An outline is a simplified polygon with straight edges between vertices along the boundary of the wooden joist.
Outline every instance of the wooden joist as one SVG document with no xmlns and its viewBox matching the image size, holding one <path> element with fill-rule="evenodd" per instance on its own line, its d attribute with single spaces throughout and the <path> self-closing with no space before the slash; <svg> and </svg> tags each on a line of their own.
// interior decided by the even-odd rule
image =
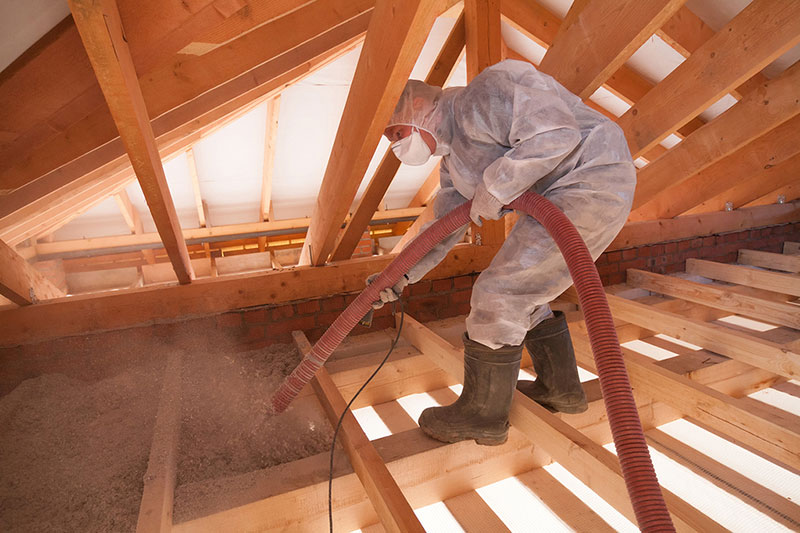
<svg viewBox="0 0 800 533">
<path fill-rule="evenodd" d="M 752 250 L 740 249 L 738 255 L 738 263 L 741 264 L 754 266 L 791 273 L 800 273 L 800 257 L 783 254 Z M 800 326 L 792 326 L 799 330 Z"/>
<path fill-rule="evenodd" d="M 569 90 L 585 100 L 609 79 L 642 44 L 678 10 L 684 0 L 616 0 L 590 2 L 577 16 L 574 22 L 563 32 L 558 34 L 540 64 L 540 70 L 551 75 Z"/>
<path fill-rule="evenodd" d="M 467 79 L 471 80 L 486 68 L 501 60 L 501 33 L 499 0 L 465 0 L 464 9 L 466 32 L 466 55 Z"/>
<path fill-rule="evenodd" d="M 660 209 L 649 204 L 658 194 L 670 199 L 676 197 L 674 187 L 688 180 L 697 173 L 737 150 L 746 144 L 800 114 L 800 106 L 797 102 L 797 88 L 800 84 L 800 62 L 789 69 L 778 78 L 768 81 L 718 117 L 690 135 L 663 156 L 638 171 L 634 205 L 639 206 L 631 215 L 632 220 L 667 218 L 683 212 L 665 208 L 663 201 Z M 708 198 L 696 197 L 692 200 L 697 204 Z"/>
<path fill-rule="evenodd" d="M 194 531 L 226 531 L 258 528 L 266 530 L 296 530 L 319 531 L 327 528 L 327 491 L 329 453 L 324 453 L 290 463 L 227 480 L 212 480 L 179 487 L 176 496 L 186 493 L 198 501 L 198 507 L 206 506 L 213 511 L 205 516 L 195 516 L 174 526 L 175 533 Z M 372 442 L 411 505 L 416 508 L 432 504 L 545 464 L 526 439 L 517 434 L 512 436 L 506 444 L 498 447 L 481 447 L 470 441 L 448 445 L 432 440 L 416 428 L 411 430 L 379 439 Z M 348 464 L 337 460 L 334 472 L 333 493 L 334 527 L 336 531 L 349 531 L 375 523 L 378 519 L 358 478 Z M 220 493 L 226 494 L 227 507 L 220 510 Z M 303 513 L 289 514 L 285 510 L 302 508 Z"/>
<path fill-rule="evenodd" d="M 743 294 L 739 294 L 720 287 L 695 282 L 676 277 L 670 277 L 641 270 L 629 269 L 627 273 L 627 281 L 629 285 L 677 298 L 765 321 L 794 328 L 800 330 L 800 314 L 798 307 L 788 303 L 769 300 Z"/>
<path fill-rule="evenodd" d="M 757 483 L 733 469 L 726 466 L 709 457 L 658 429 L 647 430 L 646 436 L 649 444 L 668 457 L 706 479 L 715 485 L 755 508 L 777 522 L 791 529 L 796 529 L 800 527 L 800 507 L 789 499 L 779 495 Z"/>
<path fill-rule="evenodd" d="M 619 119 L 618 123 L 626 134 L 632 155 L 636 158 L 694 117 L 729 91 L 736 87 L 800 41 L 800 4 L 791 0 L 755 0 L 648 93 Z M 640 200 L 634 203 L 634 209 L 643 204 Z"/>
<path fill-rule="evenodd" d="M 182 357 L 179 352 L 173 352 L 168 357 L 163 379 L 147 470 L 144 477 L 144 487 L 136 529 L 137 533 L 170 532 L 172 527 L 174 489 L 176 485 L 178 453 L 181 421 L 181 373 Z"/>
<path fill-rule="evenodd" d="M 787 464 L 797 467 L 800 463 L 800 418 L 787 413 L 784 417 L 775 412 L 761 409 L 758 403 L 746 398 L 733 398 L 708 386 L 703 385 L 655 364 L 650 358 L 626 348 L 622 348 L 631 385 L 641 393 L 677 409 L 685 416 L 691 416 Z M 572 323 L 571 330 L 577 356 L 581 365 L 596 372 L 584 323 Z M 612 312 L 623 320 L 627 320 L 627 314 L 617 314 L 618 307 L 612 303 Z"/>
<path fill-rule="evenodd" d="M 0 295 L 21 306 L 26 306 L 44 300 L 64 296 L 63 292 L 52 284 L 48 279 L 32 266 L 13 249 L 0 239 Z"/>
<path fill-rule="evenodd" d="M 636 523 L 617 457 L 560 418 L 516 390 L 510 414 L 512 427 L 520 431 L 538 445 L 553 458 L 630 520 Z M 406 316 L 403 331 L 403 336 L 453 376 L 459 377 L 463 376 L 463 353 L 411 317 Z M 713 531 L 722 531 L 722 527 L 667 490 L 661 489 L 676 527 Z"/>
<path fill-rule="evenodd" d="M 800 277 L 791 274 L 766 271 L 747 267 L 689 258 L 686 263 L 686 272 L 721 281 L 743 285 L 794 296 L 800 296 Z"/>
<path fill-rule="evenodd" d="M 800 376 L 800 354 L 793 352 L 778 344 L 759 339 L 753 336 L 716 324 L 701 322 L 685 317 L 679 314 L 657 309 L 651 306 L 609 294 L 607 297 L 613 314 L 618 319 L 650 329 L 659 331 L 676 338 L 702 346 L 712 351 L 789 378 L 794 379 Z"/>
<path fill-rule="evenodd" d="M 345 218 L 387 123 L 434 21 L 447 5 L 446 1 L 404 0 L 388 0 L 377 5 L 371 17 L 368 32 L 359 60 L 314 209 L 303 251 L 303 264 L 324 265 L 333 249 L 340 227 Z"/>
<path fill-rule="evenodd" d="M 344 416 L 339 434 L 340 441 L 346 451 L 351 463 L 378 515 L 386 530 L 392 532 L 424 532 L 423 528 L 397 484 L 352 413 L 348 411 Z M 327 371 L 323 366 L 312 380 L 312 385 L 331 425 L 335 427 L 347 404 Z M 295 343 L 301 354 L 305 356 L 312 348 L 303 332 L 295 331 L 293 335 Z"/>
<path fill-rule="evenodd" d="M 369 221 L 374 215 L 385 195 L 401 164 L 391 150 L 387 150 L 382 160 L 371 179 L 356 208 L 346 225 L 344 230 L 338 239 L 331 257 L 332 261 L 344 260 L 351 257 Z M 462 11 L 434 63 L 425 81 L 428 85 L 443 86 L 451 75 L 464 49 L 465 33 L 464 15 Z"/>
<path fill-rule="evenodd" d="M 160 236 L 180 283 L 189 284 L 194 276 L 185 242 L 182 238 L 180 226 L 161 162 L 145 103 L 123 31 L 115 0 L 70 0 L 70 7 L 76 24 L 121 138 L 124 143 Z"/>
</svg>

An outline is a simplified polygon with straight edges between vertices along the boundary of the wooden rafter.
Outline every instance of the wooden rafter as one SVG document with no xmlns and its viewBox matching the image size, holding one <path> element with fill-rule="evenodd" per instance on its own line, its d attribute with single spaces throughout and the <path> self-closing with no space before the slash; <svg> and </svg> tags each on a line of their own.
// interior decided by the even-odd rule
<svg viewBox="0 0 800 533">
<path fill-rule="evenodd" d="M 777 166 L 798 153 L 797 132 L 800 127 L 800 117 L 795 117 L 751 142 L 733 153 L 709 166 L 688 180 L 670 189 L 672 194 L 655 196 L 648 207 L 671 216 L 713 211 L 718 209 L 700 208 L 703 204 L 723 196 L 727 196 L 727 192 L 738 184 L 750 182 L 750 178 L 773 166 Z M 736 203 L 735 207 L 740 207 L 743 203 Z M 697 203 L 701 199 L 705 199 L 704 203 Z M 753 199 L 752 196 L 743 200 Z"/>
<path fill-rule="evenodd" d="M 104 179 L 97 180 L 76 190 L 73 195 L 49 195 L 41 201 L 32 205 L 30 209 L 24 209 L 2 220 L 3 225 L 0 231 L 0 238 L 10 244 L 15 245 L 27 239 L 41 234 L 52 233 L 79 215 L 103 201 L 110 196 L 126 187 L 135 180 L 132 170 L 124 170 Z"/>
<path fill-rule="evenodd" d="M 769 203 L 777 202 L 778 191 L 784 187 L 796 184 L 800 173 L 800 151 L 790 158 L 775 164 L 774 166 L 764 165 L 768 168 L 761 168 L 739 181 L 733 182 L 731 187 L 691 209 L 687 213 L 696 213 L 716 211 L 725 209 L 729 205 L 735 209 L 748 205 L 755 200 L 772 193 Z M 787 201 L 794 201 L 797 197 L 787 198 Z"/>
<path fill-rule="evenodd" d="M 26 306 L 42 300 L 61 297 L 65 294 L 53 284 L 9 246 L 0 239 L 0 295 L 21 306 Z"/>
<path fill-rule="evenodd" d="M 313 213 L 302 257 L 304 264 L 324 265 L 333 250 L 338 233 L 365 173 L 383 131 L 436 17 L 448 6 L 446 1 L 414 0 L 388 0 L 376 6 L 371 18 L 367 35 L 359 60 Z"/>
<path fill-rule="evenodd" d="M 349 45 L 365 31 L 374 1 L 323 0 L 314 2 L 266 24 L 202 56 L 179 56 L 173 63 L 142 76 L 142 87 L 148 110 L 154 118 L 153 129 L 159 140 L 168 133 L 185 137 L 212 117 L 218 118 L 230 113 L 253 100 L 295 81 L 313 68 L 315 62 L 328 60 L 339 45 Z M 68 168 L 59 169 L 60 184 L 69 178 L 74 179 L 124 154 L 121 144 L 113 140 L 117 133 L 107 111 L 100 109 L 71 125 L 65 130 L 35 149 L 35 153 L 21 161 L 16 157 L 7 172 L 0 173 L 0 188 L 14 188 L 49 173 L 68 162 Z M 87 154 L 99 146 L 104 147 L 95 153 Z"/>
<path fill-rule="evenodd" d="M 714 36 L 715 32 L 687 7 L 683 5 L 677 13 L 664 24 L 656 33 L 660 37 L 676 51 L 687 58 L 706 42 Z M 758 72 L 736 89 L 729 93 L 739 100 L 760 84 L 769 81 L 762 73 Z"/>
<path fill-rule="evenodd" d="M 274 220 L 272 201 L 272 187 L 277 136 L 280 105 L 280 96 L 277 96 L 267 101 L 267 120 L 265 133 L 264 154 L 262 172 L 262 180 L 260 210 L 261 221 Z"/>
<path fill-rule="evenodd" d="M 116 3 L 112 0 L 105 0 L 101 3 L 90 0 L 72 0 L 70 6 L 73 16 L 122 140 L 125 145 L 160 236 L 180 283 L 188 284 L 194 276 L 185 243 L 182 238 L 180 227 L 156 145 L 147 110 L 123 32 Z"/>
<path fill-rule="evenodd" d="M 380 204 L 400 165 L 400 161 L 388 149 L 371 179 L 354 212 L 341 235 L 338 239 L 331 257 L 333 261 L 346 259 L 352 256 L 353 251 L 357 245 L 366 226 Z M 451 75 L 464 49 L 465 37 L 464 16 L 462 11 L 434 63 L 425 81 L 430 85 L 443 86 Z"/>
<path fill-rule="evenodd" d="M 679 194 L 674 188 L 701 171 L 755 139 L 800 114 L 800 106 L 797 102 L 797 88 L 800 84 L 800 61 L 776 79 L 769 81 L 712 121 L 690 135 L 663 156 L 638 172 L 634 204 L 639 206 L 632 215 L 633 220 L 668 218 L 682 212 L 672 209 L 658 208 L 648 203 L 658 195 L 671 199 L 677 196 L 688 202 L 700 203 L 707 198 L 690 195 L 688 199 L 684 195 L 695 189 L 696 184 Z"/>
<path fill-rule="evenodd" d="M 416 207 L 427 206 L 434 200 L 435 196 L 439 189 L 440 185 L 440 179 L 439 168 L 437 165 L 431 172 L 420 187 L 420 188 L 408 205 L 408 207 Z"/>
<path fill-rule="evenodd" d="M 560 29 L 562 21 L 536 2 L 527 2 L 516 0 L 503 0 L 502 10 L 508 22 L 544 48 L 549 48 L 554 40 Z M 630 105 L 641 99 L 654 85 L 623 64 L 607 81 L 603 87 Z M 674 133 L 680 137 L 688 135 L 703 125 L 704 121 L 699 118 L 694 118 Z M 642 156 L 654 161 L 664 151 L 663 147 L 656 146 Z M 611 118 L 610 113 L 593 104 L 590 100 L 586 100 L 587 104 L 602 112 Z"/>
<path fill-rule="evenodd" d="M 649 92 L 620 118 L 618 123 L 626 134 L 633 156 L 637 157 L 697 115 L 725 94 L 753 75 L 800 41 L 800 4 L 791 0 L 754 0 L 727 25 Z M 633 208 L 638 208 L 642 202 L 636 202 Z"/>
<path fill-rule="evenodd" d="M 551 75 L 569 90 L 585 100 L 609 79 L 640 46 L 682 6 L 684 0 L 617 0 L 613 2 L 596 0 L 589 3 L 577 16 L 575 22 L 558 35 L 540 63 L 540 70 Z"/>
</svg>

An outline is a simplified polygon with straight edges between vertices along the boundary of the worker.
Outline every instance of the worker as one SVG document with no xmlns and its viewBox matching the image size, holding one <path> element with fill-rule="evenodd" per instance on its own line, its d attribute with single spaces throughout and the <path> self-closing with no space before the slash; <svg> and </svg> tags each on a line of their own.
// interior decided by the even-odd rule
<svg viewBox="0 0 800 533">
<path fill-rule="evenodd" d="M 395 155 L 406 165 L 423 165 L 432 155 L 440 156 L 440 189 L 433 205 L 437 219 L 471 198 L 470 219 L 480 227 L 482 220 L 498 220 L 507 212 L 502 208 L 526 191 L 538 192 L 564 212 L 578 230 L 595 260 L 608 246 L 624 224 L 631 207 L 635 185 L 635 170 L 624 135 L 617 125 L 586 105 L 552 78 L 522 61 L 506 60 L 484 70 L 465 87 L 443 89 L 414 80 L 408 81 L 385 132 Z M 571 277 L 560 251 L 543 226 L 530 216 L 521 215 L 488 268 L 481 273 L 474 284 L 464 340 L 464 389 L 453 405 L 425 409 L 418 422 L 425 433 L 446 443 L 474 438 L 479 444 L 498 445 L 507 439 L 508 415 L 515 388 L 552 411 L 578 413 L 588 409 L 564 314 L 551 311 L 548 304 L 571 285 Z M 394 286 L 383 290 L 375 307 L 397 299 L 407 284 L 421 280 L 466 233 L 466 225 L 438 244 Z M 517 381 L 523 343 L 532 357 L 536 381 Z"/>
</svg>

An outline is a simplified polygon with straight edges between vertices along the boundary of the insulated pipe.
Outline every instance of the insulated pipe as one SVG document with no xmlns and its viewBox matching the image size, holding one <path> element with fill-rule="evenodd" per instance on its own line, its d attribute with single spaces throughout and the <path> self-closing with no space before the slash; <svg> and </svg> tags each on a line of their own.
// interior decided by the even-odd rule
<svg viewBox="0 0 800 533">
<path fill-rule="evenodd" d="M 523 211 L 537 220 L 549 231 L 564 257 L 576 288 L 587 327 L 614 442 L 625 482 L 639 527 L 643 531 L 675 531 L 659 486 L 642 429 L 612 317 L 600 279 L 588 249 L 577 231 L 563 212 L 538 194 L 526 192 L 506 207 Z M 379 298 L 380 290 L 392 286 L 438 243 L 468 222 L 471 202 L 467 202 L 438 220 L 409 244 L 388 266 L 341 314 L 314 346 L 312 350 L 286 379 L 271 400 L 273 412 L 281 413 L 312 378 L 339 344 Z"/>
</svg>

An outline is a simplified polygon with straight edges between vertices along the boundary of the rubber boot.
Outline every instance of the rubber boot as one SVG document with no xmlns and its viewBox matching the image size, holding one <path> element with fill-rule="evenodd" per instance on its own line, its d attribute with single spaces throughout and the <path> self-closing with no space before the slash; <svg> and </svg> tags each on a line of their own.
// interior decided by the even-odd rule
<svg viewBox="0 0 800 533">
<path fill-rule="evenodd" d="M 540 323 L 526 335 L 525 346 L 531 356 L 537 377 L 535 381 L 522 380 L 517 385 L 517 389 L 533 400 L 552 411 L 572 414 L 584 411 L 589 407 L 578 374 L 577 365 L 566 319 L 562 312 L 555 311 L 554 316 Z"/>
<path fill-rule="evenodd" d="M 469 339 L 465 333 L 464 338 L 464 384 L 461 396 L 452 405 L 429 408 L 423 411 L 419 419 L 419 425 L 424 432 L 435 439 L 445 442 L 455 442 L 471 439 L 482 445 L 499 445 L 506 442 L 509 428 L 508 417 L 519 370 L 522 346 L 505 346 L 498 349 L 492 349 Z"/>
</svg>

